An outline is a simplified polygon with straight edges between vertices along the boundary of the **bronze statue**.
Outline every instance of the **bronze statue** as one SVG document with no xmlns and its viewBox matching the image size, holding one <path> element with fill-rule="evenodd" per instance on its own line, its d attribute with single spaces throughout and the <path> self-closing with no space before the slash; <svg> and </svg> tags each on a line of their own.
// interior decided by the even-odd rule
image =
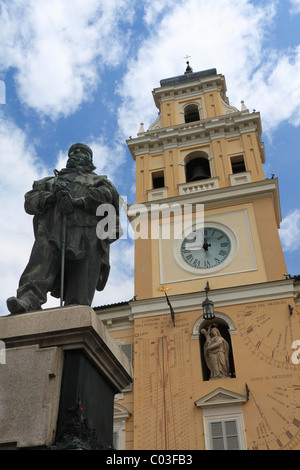
<svg viewBox="0 0 300 470">
<path fill-rule="evenodd" d="M 206 364 L 210 371 L 210 380 L 228 377 L 230 376 L 229 353 L 229 346 L 226 340 L 221 336 L 220 332 L 216 326 L 210 326 L 206 329 L 201 329 L 201 333 L 205 335 L 206 341 L 204 345 L 204 356 Z"/>
<path fill-rule="evenodd" d="M 90 306 L 94 296 L 95 290 L 102 291 L 106 284 L 110 270 L 109 255 L 110 244 L 120 237 L 119 210 L 119 196 L 115 187 L 105 176 L 101 176 L 94 173 L 93 156 L 92 150 L 85 144 L 79 143 L 70 146 L 66 167 L 60 171 L 54 170 L 54 177 L 47 177 L 33 183 L 33 189 L 25 194 L 25 211 L 29 214 L 34 215 L 33 223 L 35 240 L 28 264 L 20 279 L 16 297 L 10 297 L 7 301 L 7 307 L 12 314 L 18 314 L 41 309 L 41 305 L 47 301 L 47 293 L 50 292 L 52 296 L 59 298 L 67 305 L 77 304 Z M 116 225 L 113 237 L 104 236 L 99 238 L 96 233 L 96 228 L 100 218 L 95 214 L 100 204 L 110 205 L 114 209 L 116 216 Z"/>
</svg>

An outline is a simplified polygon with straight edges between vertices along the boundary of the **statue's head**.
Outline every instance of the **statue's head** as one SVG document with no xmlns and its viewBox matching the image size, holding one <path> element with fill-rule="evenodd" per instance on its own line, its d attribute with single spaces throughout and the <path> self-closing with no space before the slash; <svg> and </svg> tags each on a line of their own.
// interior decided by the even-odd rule
<svg viewBox="0 0 300 470">
<path fill-rule="evenodd" d="M 220 331 L 215 327 L 214 326 L 211 330 L 211 336 L 221 336 Z"/>
<path fill-rule="evenodd" d="M 97 168 L 93 164 L 93 153 L 90 147 L 85 144 L 81 143 L 76 143 L 71 146 L 68 152 L 68 160 L 66 166 L 68 168 L 74 168 L 87 170 L 91 171 Z"/>
</svg>

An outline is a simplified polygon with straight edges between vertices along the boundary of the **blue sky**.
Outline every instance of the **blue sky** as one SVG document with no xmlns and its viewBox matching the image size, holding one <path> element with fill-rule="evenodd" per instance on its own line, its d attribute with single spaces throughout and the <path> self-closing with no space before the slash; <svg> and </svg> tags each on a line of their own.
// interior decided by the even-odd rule
<svg viewBox="0 0 300 470">
<path fill-rule="evenodd" d="M 255 109 L 261 113 L 266 156 L 265 177 L 279 177 L 282 216 L 281 235 L 288 271 L 291 275 L 300 274 L 300 206 L 299 202 L 300 118 L 300 0 L 151 0 L 23 0 L 0 0 L 0 161 L 1 229 L 0 234 L 1 270 L 0 314 L 6 314 L 6 298 L 15 294 L 20 276 L 27 263 L 33 242 L 32 219 L 23 210 L 24 193 L 30 189 L 33 181 L 65 166 L 67 151 L 71 144 L 81 141 L 92 146 L 98 173 L 108 175 L 129 204 L 135 202 L 134 185 L 134 163 L 124 141 L 130 136 L 135 137 L 142 121 L 147 129 L 158 116 L 152 97 L 152 89 L 159 86 L 160 79 L 182 74 L 185 69 L 185 57 L 188 53 L 194 71 L 216 68 L 218 73 L 225 74 L 229 103 L 239 109 L 242 99 L 250 110 Z M 128 300 L 134 295 L 133 278 L 133 243 L 128 237 L 112 245 L 112 272 L 105 292 L 95 294 L 94 306 Z M 58 300 L 50 297 L 45 307 L 58 306 Z"/>
</svg>

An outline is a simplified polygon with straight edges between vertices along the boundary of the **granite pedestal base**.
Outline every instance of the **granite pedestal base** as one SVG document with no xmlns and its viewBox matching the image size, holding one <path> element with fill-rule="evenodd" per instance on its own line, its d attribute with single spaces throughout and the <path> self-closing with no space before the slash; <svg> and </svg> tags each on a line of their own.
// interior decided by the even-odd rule
<svg viewBox="0 0 300 470">
<path fill-rule="evenodd" d="M 5 361 L 0 362 L 0 449 L 107 449 L 112 448 L 113 434 L 113 413 L 114 395 L 122 390 L 132 382 L 132 374 L 130 362 L 110 335 L 92 308 L 85 306 L 74 306 L 0 317 L 0 339 L 5 346 Z"/>
</svg>

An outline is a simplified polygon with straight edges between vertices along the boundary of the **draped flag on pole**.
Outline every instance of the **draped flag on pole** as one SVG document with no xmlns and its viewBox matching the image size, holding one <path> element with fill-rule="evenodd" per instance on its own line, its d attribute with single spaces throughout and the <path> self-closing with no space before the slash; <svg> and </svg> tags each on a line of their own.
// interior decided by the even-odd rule
<svg viewBox="0 0 300 470">
<path fill-rule="evenodd" d="M 165 293 L 166 299 L 170 309 L 171 317 L 174 327 L 175 325 L 175 314 L 172 306 L 166 292 Z"/>
</svg>

